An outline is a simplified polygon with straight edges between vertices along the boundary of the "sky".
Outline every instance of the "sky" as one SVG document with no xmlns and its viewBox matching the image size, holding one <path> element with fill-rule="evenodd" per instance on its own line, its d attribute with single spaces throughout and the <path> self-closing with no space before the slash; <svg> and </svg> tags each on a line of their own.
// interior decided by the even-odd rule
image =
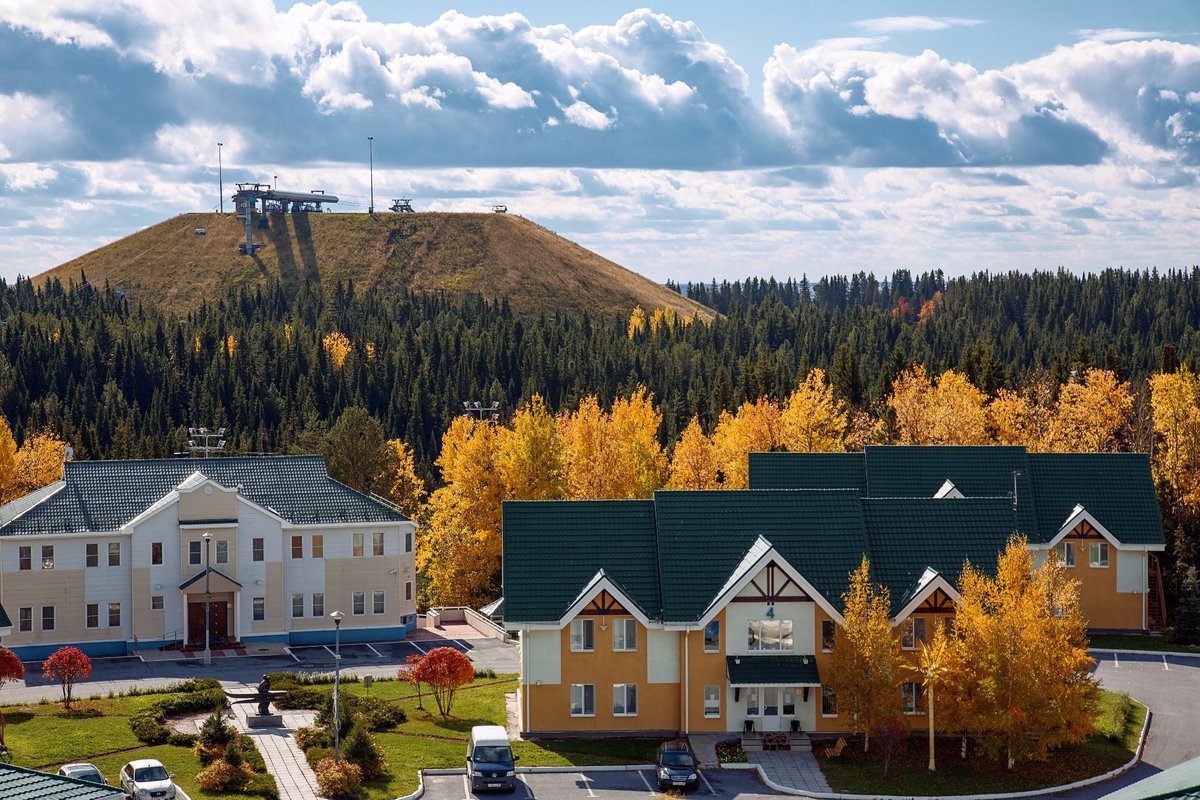
<svg viewBox="0 0 1200 800">
<path fill-rule="evenodd" d="M 260 0 L 6 0 L 0 7 L 0 276 L 32 275 L 180 212 L 213 212 L 234 182 L 273 182 L 293 190 L 323 189 L 342 198 L 333 213 L 366 211 L 373 182 L 377 210 L 404 196 L 420 211 L 485 211 L 498 203 L 653 279 L 681 281 L 941 269 L 950 275 L 1032 269 L 1185 268 L 1200 262 L 1200 3 L 1190 0 L 1133 3 L 1090 0 L 982 2 L 661 2 L 647 8 L 603 0 L 568 4 L 538 0 L 469 0 L 455 4 L 377 0 L 301 3 Z"/>
</svg>

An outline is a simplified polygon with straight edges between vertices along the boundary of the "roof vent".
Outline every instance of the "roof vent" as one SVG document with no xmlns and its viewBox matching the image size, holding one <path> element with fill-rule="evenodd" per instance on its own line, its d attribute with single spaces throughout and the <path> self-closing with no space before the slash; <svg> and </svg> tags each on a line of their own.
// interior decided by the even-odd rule
<svg viewBox="0 0 1200 800">
<path fill-rule="evenodd" d="M 962 499 L 965 497 L 948 478 L 935 494 L 933 499 Z"/>
</svg>

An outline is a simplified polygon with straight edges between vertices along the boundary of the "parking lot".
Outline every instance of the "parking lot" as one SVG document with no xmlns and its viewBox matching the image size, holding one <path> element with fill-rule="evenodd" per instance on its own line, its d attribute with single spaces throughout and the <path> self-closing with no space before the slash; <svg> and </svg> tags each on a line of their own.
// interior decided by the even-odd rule
<svg viewBox="0 0 1200 800">
<path fill-rule="evenodd" d="M 449 646 L 471 655 L 479 640 L 465 640 L 448 639 L 438 642 L 418 642 L 406 641 L 382 643 L 342 643 L 339 648 L 343 667 L 368 666 L 379 664 L 402 664 L 411 656 L 425 654 L 435 646 Z M 335 651 L 333 645 L 289 646 L 288 651 L 300 666 L 312 668 L 333 668 Z"/>
<path fill-rule="evenodd" d="M 512 795 L 502 793 L 497 796 L 528 800 L 539 798 L 546 800 L 646 800 L 663 795 L 656 790 L 653 770 L 625 771 L 608 771 L 584 770 L 578 772 L 518 773 L 518 787 Z M 780 797 L 761 783 L 756 772 L 726 770 L 708 770 L 701 772 L 700 786 L 687 795 L 704 800 L 711 798 L 741 798 L 747 800 L 758 797 Z M 465 774 L 450 775 L 425 775 L 424 782 L 426 800 L 486 800 L 490 795 L 471 793 Z"/>
</svg>

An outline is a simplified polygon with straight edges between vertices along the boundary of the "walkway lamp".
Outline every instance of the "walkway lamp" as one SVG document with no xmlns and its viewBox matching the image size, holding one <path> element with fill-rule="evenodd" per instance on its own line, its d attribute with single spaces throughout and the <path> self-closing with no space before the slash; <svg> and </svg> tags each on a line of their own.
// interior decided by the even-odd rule
<svg viewBox="0 0 1200 800">
<path fill-rule="evenodd" d="M 210 580 L 210 548 L 212 537 L 211 532 L 204 532 L 203 537 L 205 544 L 205 632 L 204 636 L 205 644 L 203 659 L 203 663 L 206 667 L 211 665 L 210 633 L 211 627 L 211 603 Z"/>
<path fill-rule="evenodd" d="M 335 647 L 334 651 L 335 671 L 335 678 L 333 698 L 333 723 L 335 752 L 334 753 L 335 763 L 340 762 L 340 727 L 339 704 L 340 680 L 340 626 L 346 614 L 340 611 L 334 611 L 329 616 L 333 619 L 335 626 Z"/>
</svg>

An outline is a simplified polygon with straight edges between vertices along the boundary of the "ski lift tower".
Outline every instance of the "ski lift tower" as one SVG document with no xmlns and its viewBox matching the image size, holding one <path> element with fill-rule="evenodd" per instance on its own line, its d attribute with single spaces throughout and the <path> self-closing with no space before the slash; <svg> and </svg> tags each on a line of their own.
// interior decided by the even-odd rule
<svg viewBox="0 0 1200 800">
<path fill-rule="evenodd" d="M 411 204 L 411 198 L 401 198 L 399 199 L 394 199 L 392 204 L 389 208 L 390 211 L 400 213 L 416 213 Z"/>
</svg>

